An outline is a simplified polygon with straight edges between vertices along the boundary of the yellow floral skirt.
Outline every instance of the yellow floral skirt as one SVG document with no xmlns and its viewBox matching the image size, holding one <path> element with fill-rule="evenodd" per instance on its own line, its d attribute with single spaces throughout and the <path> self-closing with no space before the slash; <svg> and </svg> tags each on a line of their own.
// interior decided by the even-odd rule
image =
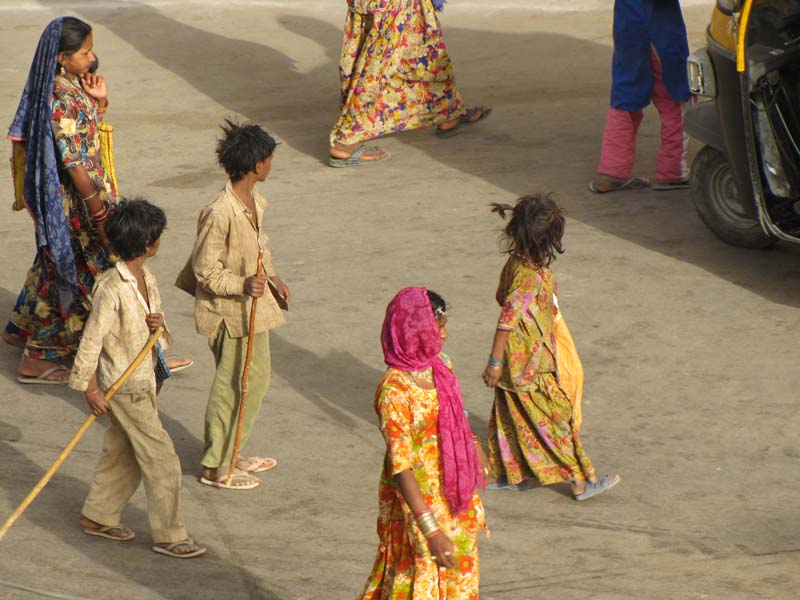
<svg viewBox="0 0 800 600">
<path fill-rule="evenodd" d="M 572 403 L 559 385 L 552 373 L 537 374 L 531 389 L 524 391 L 513 391 L 495 387 L 495 397 L 489 427 L 489 460 L 498 477 L 498 484 L 518 484 L 535 477 L 542 486 L 567 481 L 590 479 L 595 477 L 594 468 L 582 445 L 575 423 Z"/>
<path fill-rule="evenodd" d="M 330 143 L 351 144 L 399 131 L 433 126 L 463 115 L 466 110 L 455 86 L 452 65 L 442 38 L 441 28 L 431 0 L 391 0 L 385 12 L 367 15 L 349 12 L 345 27 L 342 52 L 339 70 L 341 83 L 341 113 L 330 135 Z"/>
</svg>

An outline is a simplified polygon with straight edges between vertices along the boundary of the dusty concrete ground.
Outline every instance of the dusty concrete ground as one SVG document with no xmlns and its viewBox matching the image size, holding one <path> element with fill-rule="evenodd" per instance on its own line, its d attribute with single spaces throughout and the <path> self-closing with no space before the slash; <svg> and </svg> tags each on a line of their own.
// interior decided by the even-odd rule
<svg viewBox="0 0 800 600">
<path fill-rule="evenodd" d="M 797 346 L 800 250 L 787 244 L 765 253 L 723 246 L 698 220 L 687 193 L 640 192 L 598 198 L 585 189 L 596 163 L 609 90 L 610 13 L 540 14 L 513 2 L 487 12 L 453 1 L 442 19 L 462 92 L 468 102 L 489 102 L 496 108 L 490 122 L 448 142 L 426 131 L 394 136 L 383 141 L 395 156 L 381 167 L 337 171 L 324 166 L 327 134 L 336 116 L 338 50 L 344 13 L 341 0 L 308 3 L 115 3 L 2 3 L 0 123 L 11 120 L 38 35 L 47 20 L 68 10 L 95 24 L 95 44 L 109 83 L 121 188 L 128 194 L 142 194 L 166 208 L 170 224 L 154 266 L 179 353 L 194 357 L 196 366 L 170 380 L 161 395 L 162 416 L 183 461 L 185 517 L 191 532 L 211 548 L 202 559 L 180 562 L 151 553 L 143 492 L 139 490 L 124 519 L 140 536 L 130 544 L 107 543 L 82 535 L 76 521 L 99 453 L 103 428 L 96 425 L 0 546 L 0 598 L 167 599 L 348 599 L 357 596 L 375 556 L 376 489 L 383 451 L 371 405 L 382 364 L 378 336 L 385 304 L 404 285 L 421 284 L 439 290 L 452 304 L 449 345 L 476 429 L 484 435 L 491 397 L 479 380 L 497 314 L 492 295 L 503 259 L 496 249 L 500 223 L 485 205 L 536 190 L 553 190 L 569 212 L 565 255 L 554 265 L 561 282 L 562 304 L 586 367 L 585 444 L 601 472 L 620 471 L 624 482 L 612 493 L 579 506 L 561 489 L 484 493 L 493 538 L 481 540 L 483 599 L 492 600 L 539 598 L 739 599 L 797 597 L 800 518 L 797 507 L 799 440 Z M 266 191 L 271 201 L 267 219 L 275 263 L 295 294 L 290 323 L 272 335 L 273 383 L 249 449 L 279 458 L 279 467 L 266 475 L 261 489 L 237 495 L 196 483 L 205 403 L 213 366 L 205 340 L 194 333 L 191 299 L 170 285 L 189 252 L 197 212 L 224 183 L 212 152 L 219 122 L 230 114 L 264 123 L 282 141 Z M 87 416 L 82 397 L 61 387 L 20 387 L 13 378 L 17 352 L 5 346 L 0 351 L 0 519 L 11 513 Z M 0 313 L 8 314 L 34 250 L 29 216 L 7 212 L 1 224 Z M 658 120 L 650 109 L 640 139 L 639 173 L 653 176 Z M 710 6 L 685 10 L 693 45 L 700 45 Z M 10 178 L 2 168 L 0 186 L 10 204 Z"/>
</svg>

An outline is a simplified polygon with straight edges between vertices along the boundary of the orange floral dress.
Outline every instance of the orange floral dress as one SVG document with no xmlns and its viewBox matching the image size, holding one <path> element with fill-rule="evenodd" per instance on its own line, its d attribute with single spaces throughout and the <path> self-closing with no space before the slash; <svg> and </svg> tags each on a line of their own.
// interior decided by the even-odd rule
<svg viewBox="0 0 800 600">
<path fill-rule="evenodd" d="M 435 389 L 425 390 L 416 385 L 407 373 L 390 368 L 378 386 L 375 405 L 387 451 L 379 486 L 379 514 L 377 524 L 379 548 L 372 572 L 359 599 L 364 600 L 477 600 L 479 596 L 479 558 L 477 544 L 478 533 L 486 525 L 483 506 L 477 493 L 463 513 L 452 515 L 444 495 L 444 485 L 441 477 L 438 440 L 438 397 Z M 426 540 L 419 530 L 414 515 L 404 500 L 393 476 L 410 468 L 418 483 L 426 504 L 430 507 L 442 529 L 454 544 L 456 565 L 453 569 L 439 568 L 431 557 Z"/>
</svg>

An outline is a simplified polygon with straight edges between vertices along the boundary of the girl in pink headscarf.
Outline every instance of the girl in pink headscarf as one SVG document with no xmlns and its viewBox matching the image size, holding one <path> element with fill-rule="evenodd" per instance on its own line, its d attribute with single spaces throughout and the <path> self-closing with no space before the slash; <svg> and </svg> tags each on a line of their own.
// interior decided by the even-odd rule
<svg viewBox="0 0 800 600">
<path fill-rule="evenodd" d="M 359 600 L 387 600 L 401 598 L 436 598 L 442 600 L 477 600 L 479 580 L 478 533 L 485 525 L 484 510 L 476 491 L 485 482 L 464 408 L 459 386 L 447 357 L 440 353 L 447 334 L 446 304 L 439 295 L 420 287 L 401 290 L 388 306 L 381 337 L 385 361 L 389 367 L 377 389 L 375 407 L 387 448 L 379 489 L 379 514 L 377 528 L 380 541 L 377 559 Z"/>
</svg>

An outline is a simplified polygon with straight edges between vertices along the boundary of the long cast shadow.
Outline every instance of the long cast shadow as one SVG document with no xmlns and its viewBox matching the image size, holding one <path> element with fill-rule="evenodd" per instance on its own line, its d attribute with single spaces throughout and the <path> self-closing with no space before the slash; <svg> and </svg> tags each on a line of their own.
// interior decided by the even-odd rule
<svg viewBox="0 0 800 600">
<path fill-rule="evenodd" d="M 180 568 L 172 561 L 149 551 L 149 543 L 139 539 L 126 543 L 113 543 L 86 537 L 78 528 L 76 520 L 89 487 L 84 481 L 57 473 L 36 501 L 28 507 L 21 520 L 29 521 L 39 530 L 57 538 L 85 559 L 90 573 L 98 566 L 157 594 L 161 598 L 185 600 L 196 597 L 197 583 L 202 580 L 204 592 L 211 597 L 228 597 L 233 590 L 240 590 L 247 598 L 262 600 L 283 600 L 287 596 L 271 588 L 241 565 L 229 561 L 210 548 L 208 556 L 192 561 L 181 561 Z M 0 454 L 3 458 L 4 468 L 0 472 L 0 488 L 4 490 L 4 513 L 9 512 L 20 503 L 28 490 L 45 472 L 17 448 L 16 444 L 24 441 L 24 436 L 16 426 L 0 422 Z M 63 593 L 70 592 L 78 596 L 86 591 L 85 584 L 76 584 L 73 590 L 66 589 L 65 582 L 70 579 L 60 567 L 37 575 L 36 581 L 25 581 L 26 586 L 42 588 L 50 587 Z M 125 513 L 125 521 L 141 532 L 147 532 L 147 519 L 144 512 L 129 506 Z M 13 539 L 25 525 L 19 521 L 9 532 L 7 537 L 0 545 L 0 553 L 13 552 Z M 20 572 L 6 574 L 6 579 L 19 583 Z M 149 539 L 146 533 L 142 537 Z"/>
<path fill-rule="evenodd" d="M 352 430 L 356 428 L 358 419 L 377 427 L 377 417 L 374 410 L 375 389 L 385 372 L 371 367 L 349 352 L 332 350 L 322 357 L 274 333 L 270 338 L 273 370 L 292 387 L 342 428 Z M 470 420 L 474 431 L 483 437 L 487 427 L 487 420 L 470 413 Z"/>
<path fill-rule="evenodd" d="M 267 45 L 224 36 L 177 21 L 150 6 L 141 5 L 110 12 L 106 10 L 85 10 L 86 18 L 105 27 L 137 49 L 143 56 L 184 79 L 198 91 L 226 108 L 251 120 L 264 123 L 282 139 L 298 151 L 323 161 L 327 155 L 327 137 L 337 113 L 337 66 L 339 50 L 331 41 L 342 34 L 326 22 L 303 17 L 288 17 L 282 20 L 282 26 L 308 39 L 323 44 L 327 52 L 326 62 L 307 73 L 300 73 L 293 59 Z"/>
<path fill-rule="evenodd" d="M 571 217 L 632 243 L 699 267 L 777 303 L 800 305 L 800 248 L 785 244 L 769 252 L 755 252 L 729 247 L 717 241 L 698 220 L 687 192 L 660 194 L 648 191 L 603 197 L 592 196 L 584 187 L 595 169 L 607 104 L 611 49 L 600 44 L 563 35 L 544 33 L 501 33 L 450 27 L 445 23 L 445 37 L 454 60 L 457 77 L 467 100 L 492 103 L 496 111 L 491 120 L 453 140 L 439 140 L 428 131 L 408 132 L 396 137 L 403 143 L 428 154 L 431 159 L 517 195 L 540 189 L 559 191 Z M 299 73 L 290 57 L 266 45 L 215 34 L 180 22 L 151 7 L 141 6 L 115 11 L 86 11 L 93 21 L 101 23 L 160 66 L 182 77 L 200 92 L 248 118 L 267 122 L 288 144 L 307 155 L 322 158 L 325 154 L 327 133 L 335 117 L 338 94 L 336 72 L 342 32 L 325 21 L 306 16 L 284 17 L 280 25 L 323 46 L 328 60 L 307 73 Z M 375 170 L 355 181 L 354 193 L 380 191 L 381 171 Z M 648 173 L 655 153 L 640 152 L 639 166 Z M 518 60 L 521 48 L 527 56 L 552 56 L 552 61 Z M 563 162 L 573 165 L 574 178 L 563 180 Z M 487 157 L 500 158 L 502 167 L 486 167 Z M 397 166 L 380 166 L 397 176 Z M 644 139 L 640 146 L 654 146 L 654 140 Z M 572 61 L 558 57 L 581 57 Z"/>
</svg>

